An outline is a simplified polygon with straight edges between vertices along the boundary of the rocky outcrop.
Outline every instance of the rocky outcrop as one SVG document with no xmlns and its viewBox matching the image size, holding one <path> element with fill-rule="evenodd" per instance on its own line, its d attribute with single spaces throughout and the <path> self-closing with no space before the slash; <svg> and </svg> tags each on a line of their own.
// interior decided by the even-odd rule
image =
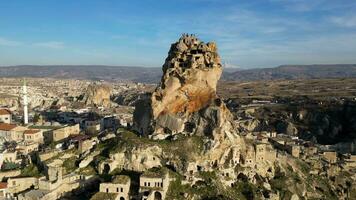
<svg viewBox="0 0 356 200">
<path fill-rule="evenodd" d="M 232 116 L 221 99 L 216 94 L 216 86 L 222 72 L 222 67 L 218 53 L 216 44 L 212 42 L 206 43 L 201 41 L 193 35 L 188 35 L 184 34 L 179 40 L 171 46 L 170 50 L 163 66 L 163 75 L 160 84 L 153 93 L 138 101 L 134 114 L 134 129 L 144 135 L 148 135 L 152 134 L 154 138 L 162 138 L 179 133 L 202 135 L 211 137 L 215 137 L 227 132 L 233 132 Z"/>
<path fill-rule="evenodd" d="M 100 106 L 109 107 L 111 104 L 110 98 L 111 96 L 111 87 L 107 85 L 103 84 L 100 84 L 94 83 L 89 85 L 83 97 L 83 102 L 87 105 L 96 106 Z"/>
</svg>

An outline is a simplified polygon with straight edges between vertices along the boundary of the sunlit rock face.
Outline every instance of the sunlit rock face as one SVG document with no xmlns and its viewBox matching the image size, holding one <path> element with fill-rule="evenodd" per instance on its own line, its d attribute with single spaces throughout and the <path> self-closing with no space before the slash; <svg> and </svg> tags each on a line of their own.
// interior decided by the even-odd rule
<svg viewBox="0 0 356 200">
<path fill-rule="evenodd" d="M 112 104 L 111 103 L 110 99 L 112 91 L 110 86 L 103 84 L 98 84 L 94 83 L 89 85 L 83 97 L 83 100 L 86 105 L 91 105 L 108 107 Z"/>
<path fill-rule="evenodd" d="M 216 44 L 212 42 L 206 43 L 203 42 L 193 35 L 184 34 L 176 43 L 172 44 L 170 50 L 163 66 L 163 75 L 160 83 L 154 92 L 141 100 L 136 106 L 134 114 L 134 128 L 143 135 L 151 135 L 156 138 L 162 138 L 179 133 L 213 136 L 221 132 L 232 128 L 231 115 L 223 102 L 216 94 L 216 87 L 222 72 L 222 67 Z"/>
</svg>

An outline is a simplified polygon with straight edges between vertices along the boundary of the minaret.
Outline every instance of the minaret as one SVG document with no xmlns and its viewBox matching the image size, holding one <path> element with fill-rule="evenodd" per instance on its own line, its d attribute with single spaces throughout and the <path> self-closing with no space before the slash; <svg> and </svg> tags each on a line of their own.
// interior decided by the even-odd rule
<svg viewBox="0 0 356 200">
<path fill-rule="evenodd" d="M 23 120 L 24 118 L 24 123 L 25 125 L 28 124 L 28 106 L 27 91 L 26 81 L 24 78 L 23 85 L 23 107 L 24 115 Z"/>
</svg>

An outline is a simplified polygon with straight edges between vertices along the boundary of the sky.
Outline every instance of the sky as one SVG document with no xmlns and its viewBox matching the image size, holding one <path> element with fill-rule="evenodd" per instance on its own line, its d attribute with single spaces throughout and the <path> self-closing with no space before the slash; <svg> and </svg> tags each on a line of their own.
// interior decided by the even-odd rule
<svg viewBox="0 0 356 200">
<path fill-rule="evenodd" d="M 160 67 L 164 62 L 171 44 L 178 40 L 182 33 L 192 33 L 205 42 L 213 41 L 217 43 L 220 55 L 226 66 L 246 68 L 272 67 L 285 64 L 321 64 L 356 63 L 356 0 L 350 0 L 129 0 L 13 0 L 9 1 L 0 0 L 0 66 L 31 64 L 36 65 L 110 65 Z"/>
</svg>

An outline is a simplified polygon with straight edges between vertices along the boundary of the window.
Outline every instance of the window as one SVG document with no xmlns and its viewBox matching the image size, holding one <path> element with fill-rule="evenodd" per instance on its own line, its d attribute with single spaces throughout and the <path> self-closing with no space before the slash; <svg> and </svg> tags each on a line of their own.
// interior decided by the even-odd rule
<svg viewBox="0 0 356 200">
<path fill-rule="evenodd" d="M 110 192 L 109 191 L 108 187 L 107 189 L 106 187 L 106 193 Z"/>
<path fill-rule="evenodd" d="M 150 182 L 148 182 L 148 186 L 150 187 Z"/>
<path fill-rule="evenodd" d="M 119 192 L 119 188 L 115 188 L 118 190 L 115 191 Z"/>
<path fill-rule="evenodd" d="M 147 184 L 148 183 L 144 182 L 144 186 L 147 186 Z"/>
<path fill-rule="evenodd" d="M 123 192 L 123 188 L 122 187 L 120 191 Z"/>
</svg>

